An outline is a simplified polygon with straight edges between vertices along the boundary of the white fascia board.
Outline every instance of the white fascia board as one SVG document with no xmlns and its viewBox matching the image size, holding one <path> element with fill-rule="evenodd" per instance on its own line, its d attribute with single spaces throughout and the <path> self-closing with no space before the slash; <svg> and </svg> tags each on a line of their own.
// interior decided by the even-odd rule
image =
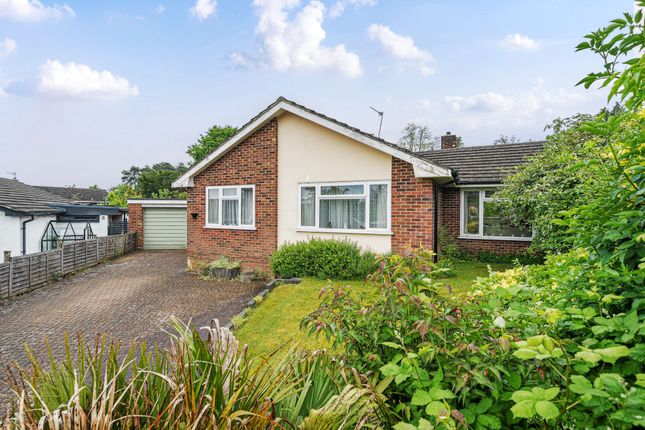
<svg viewBox="0 0 645 430">
<path fill-rule="evenodd" d="M 193 177 L 199 173 L 212 163 L 225 154 L 238 143 L 246 138 L 262 126 L 268 121 L 282 111 L 288 112 L 343 135 L 389 155 L 400 159 L 413 165 L 415 176 L 425 178 L 452 178 L 450 169 L 441 167 L 376 140 L 308 111 L 283 101 L 279 103 L 259 117 L 244 130 L 194 166 L 172 184 L 173 188 L 194 187 Z"/>
<path fill-rule="evenodd" d="M 180 199 L 159 200 L 151 199 L 131 199 L 127 200 L 127 204 L 139 204 L 146 208 L 187 208 L 187 201 Z"/>
</svg>

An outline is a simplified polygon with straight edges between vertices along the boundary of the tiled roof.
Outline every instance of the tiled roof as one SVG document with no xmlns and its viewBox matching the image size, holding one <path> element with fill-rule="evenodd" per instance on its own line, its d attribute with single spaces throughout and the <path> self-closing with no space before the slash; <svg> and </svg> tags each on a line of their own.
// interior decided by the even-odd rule
<svg viewBox="0 0 645 430">
<path fill-rule="evenodd" d="M 65 198 L 73 201 L 82 202 L 91 202 L 102 203 L 106 200 L 108 192 L 102 189 L 68 187 L 38 186 L 34 186 L 34 187 Z"/>
<path fill-rule="evenodd" d="M 527 142 L 523 143 L 500 145 L 491 145 L 419 152 L 415 154 L 432 162 L 451 169 L 457 184 L 492 184 L 501 183 L 503 177 L 511 171 L 516 166 L 526 162 L 527 158 L 543 150 L 544 142 Z"/>
<path fill-rule="evenodd" d="M 0 207 L 15 212 L 30 214 L 44 214 L 63 213 L 65 209 L 56 208 L 49 206 L 48 203 L 71 203 L 70 201 L 60 196 L 55 195 L 41 189 L 27 185 L 17 180 L 12 179 L 0 178 Z"/>
</svg>

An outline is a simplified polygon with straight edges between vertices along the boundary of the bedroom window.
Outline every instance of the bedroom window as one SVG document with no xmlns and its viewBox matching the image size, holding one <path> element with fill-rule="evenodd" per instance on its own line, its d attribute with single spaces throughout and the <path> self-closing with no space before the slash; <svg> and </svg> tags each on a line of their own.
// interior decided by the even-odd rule
<svg viewBox="0 0 645 430">
<path fill-rule="evenodd" d="M 228 186 L 206 187 L 206 222 L 205 227 L 214 228 L 255 229 L 255 198 L 254 200 L 255 189 L 255 185 L 246 185 L 244 186 Z"/>
<path fill-rule="evenodd" d="M 502 212 L 504 211 L 495 204 L 494 189 L 462 189 L 461 194 L 461 236 L 465 238 L 494 239 L 517 240 L 531 240 L 533 235 L 532 229 L 528 226 L 519 226 L 512 224 L 510 217 Z"/>
<path fill-rule="evenodd" d="M 304 184 L 300 185 L 300 205 L 299 228 L 304 230 L 315 231 L 368 232 L 387 232 L 389 228 L 390 211 L 389 184 L 385 182 L 353 182 L 349 183 L 336 183 Z"/>
</svg>

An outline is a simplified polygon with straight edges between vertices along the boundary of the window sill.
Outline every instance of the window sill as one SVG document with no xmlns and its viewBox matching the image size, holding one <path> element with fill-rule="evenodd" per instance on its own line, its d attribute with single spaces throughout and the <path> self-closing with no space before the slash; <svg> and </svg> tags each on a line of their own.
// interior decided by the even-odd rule
<svg viewBox="0 0 645 430">
<path fill-rule="evenodd" d="M 204 228 L 208 229 L 212 229 L 233 230 L 240 230 L 253 231 L 258 229 L 254 226 L 236 226 L 214 225 L 210 225 L 206 224 L 208 225 L 204 225 Z"/>
<path fill-rule="evenodd" d="M 312 233 L 322 233 L 345 234 L 372 235 L 390 236 L 394 233 L 388 230 L 370 230 L 330 229 L 305 228 L 301 227 L 297 227 L 296 230 L 297 232 Z"/>
<path fill-rule="evenodd" d="M 457 238 L 467 240 L 482 240 L 505 241 L 531 242 L 534 239 L 531 237 L 508 237 L 486 236 L 477 236 L 461 235 Z"/>
</svg>

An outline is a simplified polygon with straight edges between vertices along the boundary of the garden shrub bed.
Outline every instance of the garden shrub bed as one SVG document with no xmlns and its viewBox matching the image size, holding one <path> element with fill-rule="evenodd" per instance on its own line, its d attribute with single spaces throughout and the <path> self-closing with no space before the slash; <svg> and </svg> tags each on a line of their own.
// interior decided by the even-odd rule
<svg viewBox="0 0 645 430">
<path fill-rule="evenodd" d="M 342 280 L 363 279 L 375 269 L 376 257 L 372 252 L 363 252 L 356 243 L 349 241 L 343 241 L 328 239 L 310 239 L 312 240 L 292 243 L 282 245 L 272 254 L 270 262 L 272 270 L 276 276 L 285 278 L 300 277 L 315 277 L 323 279 L 337 279 Z"/>
</svg>

